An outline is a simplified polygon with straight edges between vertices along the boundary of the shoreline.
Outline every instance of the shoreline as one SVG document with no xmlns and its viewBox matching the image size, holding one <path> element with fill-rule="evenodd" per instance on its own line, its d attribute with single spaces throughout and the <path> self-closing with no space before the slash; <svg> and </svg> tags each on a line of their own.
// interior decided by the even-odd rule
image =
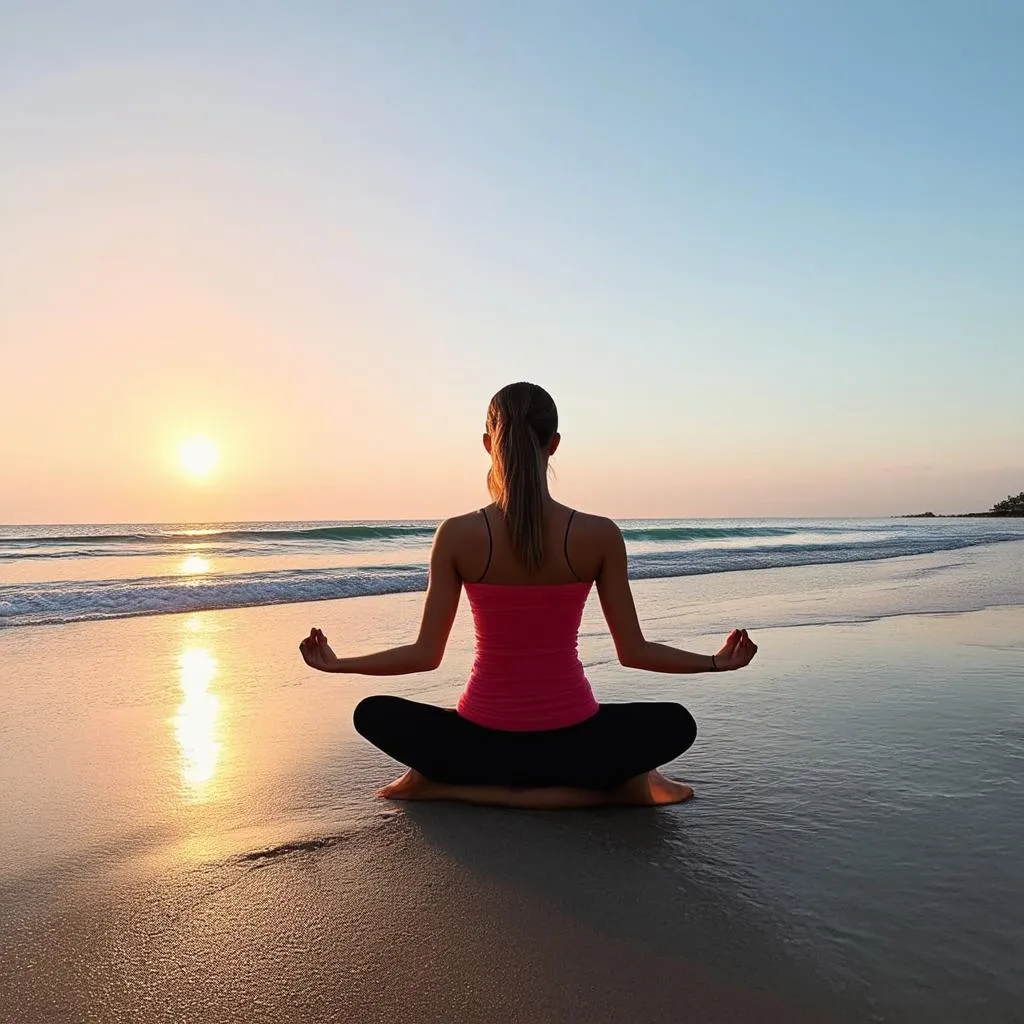
<svg viewBox="0 0 1024 1024">
<path fill-rule="evenodd" d="M 34 626 L 69 626 L 93 622 L 238 610 L 324 604 L 393 595 L 421 594 L 426 587 L 427 565 L 403 565 L 397 574 L 366 565 L 266 570 L 250 561 L 240 570 L 192 576 L 166 575 L 166 571 L 132 565 L 137 575 L 95 579 L 72 575 L 53 581 L 27 579 L 0 584 L 0 633 Z M 870 565 L 899 566 L 909 559 L 957 560 L 998 547 L 1017 548 L 1024 540 L 1024 533 L 1017 530 L 992 532 L 922 548 L 872 547 L 841 549 L 831 558 L 814 546 L 758 550 L 755 546 L 735 553 L 724 547 L 713 564 L 687 562 L 685 558 L 701 556 L 677 554 L 678 563 L 660 563 L 657 555 L 638 553 L 629 564 L 633 586 L 678 581 L 699 588 L 718 576 L 734 581 L 739 574 L 772 576 L 796 570 L 814 575 L 847 574 L 849 570 L 870 573 Z"/>
</svg>

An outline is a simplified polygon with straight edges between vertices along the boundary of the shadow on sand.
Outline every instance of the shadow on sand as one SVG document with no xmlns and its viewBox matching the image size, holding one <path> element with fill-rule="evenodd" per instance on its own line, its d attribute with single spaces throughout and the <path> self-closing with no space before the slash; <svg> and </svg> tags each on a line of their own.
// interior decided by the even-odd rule
<svg viewBox="0 0 1024 1024">
<path fill-rule="evenodd" d="M 457 871 L 488 887 L 514 891 L 515 898 L 570 920 L 587 931 L 654 958 L 682 960 L 721 979 L 734 978 L 748 986 L 794 998 L 794 1009 L 812 1007 L 830 1020 L 854 1018 L 848 997 L 840 1001 L 814 962 L 812 951 L 800 948 L 783 923 L 771 917 L 750 880 L 740 879 L 708 853 L 699 839 L 688 836 L 687 819 L 697 808 L 692 804 L 679 807 L 545 812 L 412 803 L 402 806 L 406 819 L 423 840 L 457 866 Z"/>
</svg>

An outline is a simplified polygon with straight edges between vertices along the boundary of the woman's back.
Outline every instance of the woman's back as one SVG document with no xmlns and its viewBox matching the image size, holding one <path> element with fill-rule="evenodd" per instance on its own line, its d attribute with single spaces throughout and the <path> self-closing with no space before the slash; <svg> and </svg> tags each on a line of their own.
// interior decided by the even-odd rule
<svg viewBox="0 0 1024 1024">
<path fill-rule="evenodd" d="M 544 586 L 594 581 L 600 570 L 603 549 L 601 527 L 607 520 L 576 511 L 553 501 L 548 502 L 543 521 L 543 562 L 536 569 L 526 565 L 515 551 L 506 518 L 495 505 L 449 520 L 447 524 L 457 529 L 455 564 L 464 584 L 481 583 L 511 586 L 519 585 Z"/>
<path fill-rule="evenodd" d="M 582 579 L 573 563 L 571 548 L 573 522 L 584 518 L 553 501 L 545 511 L 543 561 L 532 571 L 515 557 L 504 516 L 493 506 L 464 518 L 465 541 L 456 557 L 473 613 L 476 638 L 476 655 L 470 677 L 458 705 L 459 714 L 477 724 L 496 729 L 535 731 L 562 728 L 579 723 L 597 712 L 598 707 L 577 652 L 578 629 L 594 575 Z M 589 569 L 593 560 L 580 551 Z"/>
</svg>

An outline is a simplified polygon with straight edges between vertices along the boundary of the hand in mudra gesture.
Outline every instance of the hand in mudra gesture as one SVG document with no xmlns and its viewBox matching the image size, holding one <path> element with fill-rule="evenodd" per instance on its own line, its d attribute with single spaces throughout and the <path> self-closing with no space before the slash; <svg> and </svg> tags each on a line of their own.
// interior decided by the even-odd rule
<svg viewBox="0 0 1024 1024">
<path fill-rule="evenodd" d="M 734 629 L 729 635 L 722 647 L 714 656 L 715 663 L 719 671 L 728 671 L 741 668 L 749 664 L 757 652 L 757 646 L 749 637 L 746 630 Z"/>
<path fill-rule="evenodd" d="M 299 649 L 306 664 L 321 671 L 331 671 L 337 660 L 336 656 L 330 646 L 324 633 L 316 627 L 311 629 L 309 636 L 300 641 Z"/>
</svg>

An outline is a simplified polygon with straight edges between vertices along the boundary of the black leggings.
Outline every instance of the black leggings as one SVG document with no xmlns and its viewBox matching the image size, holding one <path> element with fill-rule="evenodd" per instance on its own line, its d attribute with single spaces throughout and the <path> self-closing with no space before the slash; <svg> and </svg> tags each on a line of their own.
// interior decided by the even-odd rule
<svg viewBox="0 0 1024 1024">
<path fill-rule="evenodd" d="M 693 744 L 697 730 L 693 717 L 681 704 L 663 702 L 601 704 L 597 713 L 577 725 L 554 730 L 523 732 L 490 729 L 473 723 L 451 710 L 392 696 L 370 696 L 359 702 L 354 713 L 354 727 L 363 737 L 396 760 L 435 781 L 452 784 L 527 787 L 561 786 L 605 790 L 675 759 Z"/>
</svg>

